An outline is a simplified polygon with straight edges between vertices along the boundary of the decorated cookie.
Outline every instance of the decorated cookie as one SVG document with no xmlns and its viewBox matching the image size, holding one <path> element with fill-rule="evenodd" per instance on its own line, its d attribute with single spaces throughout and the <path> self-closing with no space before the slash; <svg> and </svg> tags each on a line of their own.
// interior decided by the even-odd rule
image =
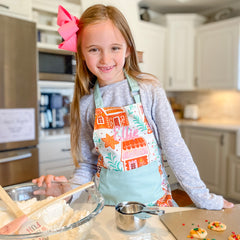
<svg viewBox="0 0 240 240">
<path fill-rule="evenodd" d="M 240 234 L 236 234 L 233 232 L 228 238 L 228 240 L 240 240 Z"/>
<path fill-rule="evenodd" d="M 205 229 L 199 228 L 195 228 L 190 231 L 190 236 L 195 237 L 193 238 L 204 239 L 207 235 L 207 231 Z"/>
<path fill-rule="evenodd" d="M 221 231 L 225 231 L 226 229 L 226 225 L 218 221 L 215 221 L 211 222 L 208 226 L 208 228 L 214 231 L 221 232 Z"/>
</svg>

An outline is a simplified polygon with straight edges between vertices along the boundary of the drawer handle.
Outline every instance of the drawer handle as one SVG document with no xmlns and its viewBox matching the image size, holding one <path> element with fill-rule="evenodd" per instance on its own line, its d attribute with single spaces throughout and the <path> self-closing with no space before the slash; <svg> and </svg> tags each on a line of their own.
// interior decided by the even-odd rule
<svg viewBox="0 0 240 240">
<path fill-rule="evenodd" d="M 10 157 L 5 158 L 1 158 L 0 161 L 0 163 L 4 163 L 14 161 L 23 159 L 32 157 L 32 153 L 25 153 L 27 154 L 18 155 Z"/>
<path fill-rule="evenodd" d="M 71 150 L 70 148 L 64 148 L 60 150 L 63 152 L 67 152 Z"/>
<path fill-rule="evenodd" d="M 0 4 L 0 9 L 1 7 L 4 8 L 9 9 L 9 6 L 2 4 Z"/>
</svg>

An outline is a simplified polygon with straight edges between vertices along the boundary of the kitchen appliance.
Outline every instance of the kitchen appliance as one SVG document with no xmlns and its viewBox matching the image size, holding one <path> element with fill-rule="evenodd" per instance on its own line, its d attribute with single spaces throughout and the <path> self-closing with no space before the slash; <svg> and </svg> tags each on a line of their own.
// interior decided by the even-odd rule
<svg viewBox="0 0 240 240">
<path fill-rule="evenodd" d="M 39 74 L 39 79 L 41 80 L 45 80 L 66 81 L 74 81 L 74 77 L 76 70 L 76 61 L 74 56 L 72 53 L 64 52 L 66 51 L 56 52 L 57 51 L 47 49 L 47 50 L 42 49 L 38 52 Z"/>
<path fill-rule="evenodd" d="M 38 163 L 38 150 L 37 146 L 38 142 L 38 125 L 37 95 L 36 46 L 36 24 L 30 21 L 1 14 L 0 17 L 0 102 L 0 185 L 5 186 L 28 181 L 39 176 Z"/>
<path fill-rule="evenodd" d="M 226 209 L 218 211 L 199 209 L 186 211 L 173 213 L 168 213 L 160 217 L 160 219 L 168 229 L 172 233 L 176 239 L 186 239 L 189 234 L 191 229 L 199 227 L 207 230 L 208 234 L 206 239 L 214 239 L 223 240 L 228 239 L 232 232 L 240 233 L 239 217 L 240 213 L 240 204 L 234 206 L 234 207 L 230 209 Z M 225 224 L 228 228 L 223 232 L 218 232 L 208 229 L 208 224 L 213 221 L 219 221 Z"/>
<path fill-rule="evenodd" d="M 61 128 L 64 127 L 64 122 L 63 103 L 63 96 L 59 93 L 41 93 L 40 108 L 40 109 L 41 129 L 57 128 Z"/>
<path fill-rule="evenodd" d="M 184 108 L 184 118 L 187 119 L 195 120 L 199 119 L 199 109 L 197 105 L 195 104 L 187 104 Z"/>
</svg>

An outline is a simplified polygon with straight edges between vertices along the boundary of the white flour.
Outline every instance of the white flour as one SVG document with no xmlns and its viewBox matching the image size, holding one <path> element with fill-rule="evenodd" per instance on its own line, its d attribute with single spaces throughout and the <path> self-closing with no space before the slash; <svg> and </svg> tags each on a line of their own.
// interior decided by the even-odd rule
<svg viewBox="0 0 240 240">
<path fill-rule="evenodd" d="M 53 230 L 61 228 L 61 227 L 69 225 L 83 218 L 88 215 L 88 211 L 84 210 L 74 210 L 67 204 L 65 200 L 61 200 L 55 203 L 54 203 L 47 207 L 39 211 L 32 216 L 31 219 L 39 219 L 43 220 L 46 224 L 47 229 Z M 55 240 L 60 239 L 69 240 L 82 239 L 87 232 L 91 226 L 91 221 L 81 226 L 68 231 L 62 232 L 55 235 L 51 235 L 47 238 L 50 240 Z M 22 209 L 22 211 L 26 214 L 30 212 L 37 207 L 42 205 L 54 197 L 49 197 L 46 199 L 38 202 L 35 198 L 25 201 L 17 202 L 18 206 Z M 10 213 L 1 200 L 0 201 L 0 227 L 4 226 L 11 221 L 14 220 L 14 216 Z"/>
</svg>

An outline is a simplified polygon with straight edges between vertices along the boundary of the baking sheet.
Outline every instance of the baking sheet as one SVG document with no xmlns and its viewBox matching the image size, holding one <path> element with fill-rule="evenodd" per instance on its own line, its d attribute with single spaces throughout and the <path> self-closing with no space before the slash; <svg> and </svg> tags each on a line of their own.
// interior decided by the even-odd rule
<svg viewBox="0 0 240 240">
<path fill-rule="evenodd" d="M 188 237 L 191 229 L 199 227 L 203 228 L 207 231 L 208 235 L 207 235 L 206 239 L 213 240 L 227 240 L 233 231 L 234 232 L 240 234 L 240 204 L 234 206 L 234 208 L 230 209 L 226 209 L 218 211 L 214 211 L 199 209 L 193 210 L 174 213 L 168 213 L 160 217 L 160 219 L 163 223 L 173 235 L 176 239 L 180 240 L 189 239 Z M 227 225 L 227 229 L 223 232 L 216 232 L 211 230 L 207 228 L 209 221 L 219 221 Z"/>
</svg>

